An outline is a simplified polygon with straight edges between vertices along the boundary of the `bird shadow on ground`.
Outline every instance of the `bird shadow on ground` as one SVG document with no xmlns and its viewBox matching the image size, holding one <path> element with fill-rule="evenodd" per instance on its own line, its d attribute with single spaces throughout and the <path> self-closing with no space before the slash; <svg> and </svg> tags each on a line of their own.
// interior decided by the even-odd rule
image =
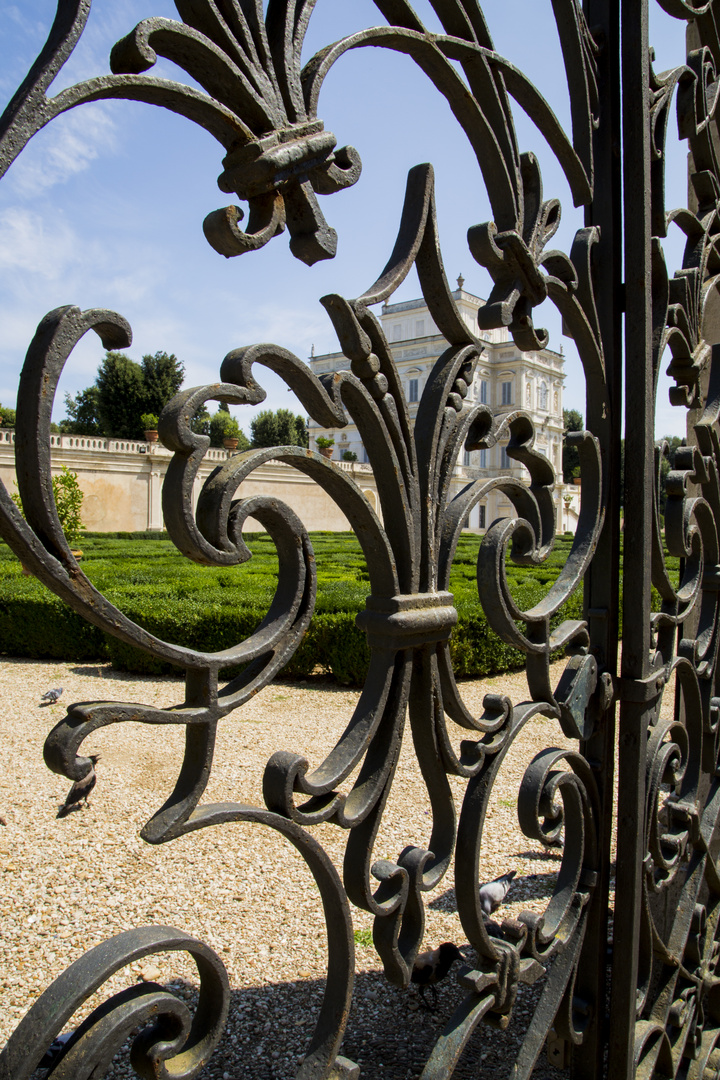
<svg viewBox="0 0 720 1080">
<path fill-rule="evenodd" d="M 64 819 L 77 812 L 83 812 L 88 808 L 79 802 L 67 806 L 63 803 L 59 802 L 57 805 L 57 811 L 56 818 Z"/>
<path fill-rule="evenodd" d="M 517 853 L 514 857 L 533 861 L 547 861 L 559 863 L 562 859 L 562 851 L 558 846 L 550 850 L 531 850 Z"/>
<path fill-rule="evenodd" d="M 557 872 L 516 876 L 506 899 L 501 907 L 518 902 L 528 901 L 540 897 L 552 895 L 557 879 Z M 457 902 L 455 890 L 451 888 L 437 896 L 428 904 L 429 909 L 445 912 L 457 912 Z"/>
<path fill-rule="evenodd" d="M 308 1047 L 321 1005 L 325 988 L 324 979 L 306 979 L 232 990 L 227 1026 L 211 1059 L 196 1080 L 245 1080 L 289 1080 L 296 1075 Z M 419 1077 L 448 1020 L 466 995 L 455 979 L 457 966 L 438 988 L 438 1008 L 434 1013 L 417 1007 L 418 997 L 414 987 L 404 990 L 390 985 L 378 969 L 356 973 L 353 1001 L 344 1038 L 339 1054 L 360 1066 L 361 1077 L 406 1080 Z M 479 1075 L 479 1069 L 505 1077 L 528 1021 L 528 1013 L 536 1002 L 539 988 L 520 987 L 515 1019 L 507 1033 L 482 1025 L 472 1038 L 453 1075 L 453 1080 L 468 1080 Z M 130 1050 L 135 1032 L 117 1055 L 105 1080 L 119 1080 L 131 1075 Z M 177 978 L 163 985 L 195 1012 L 198 994 L 196 985 Z M 542 1054 L 532 1080 L 551 1080 L 568 1075 L 551 1067 Z M 31 1080 L 45 1080 L 46 1070 L 37 1070 Z"/>
</svg>

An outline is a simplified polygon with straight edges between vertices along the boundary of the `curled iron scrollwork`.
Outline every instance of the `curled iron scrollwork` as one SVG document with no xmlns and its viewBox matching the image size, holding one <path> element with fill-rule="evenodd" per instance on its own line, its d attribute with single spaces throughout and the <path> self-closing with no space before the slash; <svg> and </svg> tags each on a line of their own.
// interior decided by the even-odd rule
<svg viewBox="0 0 720 1080">
<path fill-rule="evenodd" d="M 607 609 L 591 605 L 596 553 L 613 541 L 607 514 L 620 435 L 617 357 L 598 276 L 616 241 L 595 212 L 611 42 L 578 0 L 552 0 L 570 96 L 570 134 L 525 74 L 496 51 L 478 0 L 430 0 L 442 32 L 429 31 L 407 0 L 375 0 L 385 22 L 324 47 L 302 67 L 301 54 L 315 0 L 210 0 L 176 0 L 180 20 L 146 18 L 111 50 L 111 72 L 47 96 L 85 27 L 91 0 L 60 0 L 47 44 L 0 120 L 0 176 L 41 128 L 69 108 L 108 97 L 139 100 L 175 111 L 212 133 L 225 150 L 218 186 L 250 206 L 246 231 L 237 205 L 209 213 L 203 227 L 211 246 L 228 257 L 259 249 L 287 227 L 292 254 L 308 264 L 334 256 L 338 240 L 317 199 L 359 182 L 360 154 L 328 132 L 318 114 L 324 78 L 349 50 L 379 47 L 409 55 L 446 99 L 476 155 L 494 218 L 468 227 L 469 251 L 493 282 L 475 328 L 468 325 L 447 282 L 440 251 L 432 165 L 411 168 L 396 242 L 378 278 L 354 300 L 332 292 L 321 299 L 348 365 L 321 377 L 291 352 L 271 343 L 242 346 L 224 357 L 217 383 L 181 391 L 162 411 L 159 436 L 173 455 L 162 490 L 165 524 L 179 552 L 201 564 L 235 566 L 250 559 L 242 528 L 250 516 L 269 534 L 279 558 L 278 587 L 263 619 L 248 638 L 221 652 L 204 652 L 159 640 L 108 601 L 82 571 L 63 535 L 52 494 L 50 448 L 51 405 L 64 363 L 90 329 L 111 349 L 130 346 L 131 326 L 115 311 L 59 308 L 44 317 L 26 355 L 17 407 L 17 473 L 24 517 L 0 484 L 0 535 L 43 583 L 95 626 L 186 672 L 184 700 L 167 709 L 116 701 L 72 704 L 44 743 L 48 768 L 75 780 L 87 773 L 83 742 L 97 728 L 126 721 L 185 725 L 185 756 L 174 789 L 141 830 L 156 845 L 203 828 L 242 821 L 270 827 L 297 847 L 319 886 L 329 939 L 328 979 L 317 1024 L 298 1077 L 353 1075 L 354 1066 L 338 1056 L 352 997 L 354 956 L 350 902 L 373 916 L 373 941 L 390 983 L 406 988 L 425 935 L 425 897 L 454 869 L 459 918 L 475 956 L 459 977 L 466 995 L 439 1038 L 422 1076 L 449 1077 L 481 1021 L 506 1029 L 522 986 L 538 985 L 538 998 L 513 1067 L 515 1077 L 528 1077 L 548 1039 L 601 1060 L 612 802 L 614 696 L 642 707 L 645 755 L 634 813 L 644 846 L 633 1012 L 633 1067 L 639 1075 L 677 1075 L 678 1057 L 692 1058 L 687 1078 L 716 1063 L 719 1016 L 716 976 L 720 881 L 716 864 L 717 774 L 720 704 L 717 682 L 720 488 L 720 401 L 717 118 L 719 45 L 713 4 L 662 0 L 668 14 L 689 21 L 694 38 L 685 66 L 650 78 L 646 87 L 651 211 L 652 390 L 656 394 L 661 356 L 670 349 L 671 403 L 688 410 L 692 432 L 668 471 L 663 525 L 659 498 L 665 446 L 656 448 L 654 521 L 647 543 L 660 610 L 647 618 L 651 656 L 642 679 L 617 679 Z M 311 538 L 299 516 L 276 498 L 243 495 L 241 484 L 271 458 L 309 476 L 339 506 L 361 543 L 371 591 L 359 619 L 372 655 L 363 690 L 336 744 L 319 764 L 280 746 L 264 766 L 263 807 L 202 801 L 212 768 L 217 727 L 289 663 L 314 615 L 317 582 Z M 165 989 L 148 985 L 114 996 L 77 1029 L 52 1075 L 99 1076 L 128 1032 L 158 1016 L 135 1040 L 132 1061 L 138 1075 L 195 1076 L 209 1058 L 227 1016 L 228 978 L 214 953 L 178 931 L 157 927 L 131 931 L 85 954 L 40 997 L 0 1055 L 0 1077 L 18 1080 L 88 996 L 121 966 L 159 949 L 188 949 L 203 983 L 194 1018 Z M 524 609 L 511 591 L 506 562 L 537 568 L 551 557 L 556 535 L 555 468 L 539 447 L 533 418 L 520 408 L 500 413 L 467 400 L 488 331 L 507 330 L 520 350 L 542 350 L 549 338 L 534 322 L 536 308 L 549 298 L 575 341 L 587 384 L 588 429 L 575 435 L 582 475 L 582 506 L 570 556 L 540 602 Z M 219 465 L 193 495 L 209 439 L 193 431 L 192 418 L 207 401 L 258 405 L 266 395 L 254 372 L 263 367 L 279 375 L 321 427 L 358 426 L 377 484 L 379 512 L 349 475 L 313 451 L 291 446 L 246 451 Z M 563 852 L 547 907 L 488 926 L 479 902 L 484 826 L 499 771 L 524 729 L 543 718 L 565 742 L 537 753 L 524 774 L 517 803 L 520 826 L 527 838 Z M 458 618 L 449 577 L 467 515 L 496 488 L 513 509 L 489 525 L 476 559 L 478 596 L 493 631 L 525 655 L 529 701 L 487 693 L 480 715 L 465 701 L 448 645 Z M 426 382 L 413 424 L 391 345 L 371 308 L 392 298 L 414 268 L 433 321 L 448 343 Z M 407 845 L 392 859 L 374 855 L 407 722 L 430 803 L 429 835 L 424 846 Z M 519 146 L 510 99 L 519 104 L 555 156 L 585 220 L 567 252 L 547 248 L 561 221 L 560 200 L 545 197 L 539 157 Z M 690 142 L 694 208 L 665 213 L 663 145 L 674 94 L 681 136 Z M 489 449 L 507 438 L 507 456 L 523 465 L 526 479 L 505 475 L 472 479 L 458 492 L 451 483 L 460 452 Z M 311 830 L 324 822 L 347 834 L 341 876 Z M 672 224 L 687 238 L 683 268 L 669 279 L 661 242 Z M 196 86 L 152 74 L 158 56 L 177 64 Z M 563 606 L 584 583 L 587 601 L 583 618 L 563 618 Z M 661 716 L 662 696 L 671 677 L 678 689 L 674 716 Z M 663 541 L 682 566 L 677 585 L 668 569 Z M 459 816 L 450 776 L 465 786 Z M 563 651 L 567 659 L 559 680 L 550 662 Z"/>
</svg>

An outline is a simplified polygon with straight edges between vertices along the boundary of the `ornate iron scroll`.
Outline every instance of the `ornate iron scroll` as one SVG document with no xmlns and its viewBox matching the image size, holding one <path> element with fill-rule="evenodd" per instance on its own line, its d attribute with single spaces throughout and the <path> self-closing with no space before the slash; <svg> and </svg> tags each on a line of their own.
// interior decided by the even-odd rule
<svg viewBox="0 0 720 1080">
<path fill-rule="evenodd" d="M 237 349 L 224 358 L 219 383 L 181 392 L 164 410 L 160 438 L 174 453 L 162 494 L 165 520 L 179 551 L 201 563 L 233 566 L 249 559 L 241 528 L 249 515 L 261 522 L 278 548 L 279 585 L 266 616 L 251 637 L 223 653 L 202 653 L 160 641 L 123 615 L 88 581 L 65 542 L 51 495 L 49 438 L 52 399 L 63 365 L 82 336 L 92 329 L 109 349 L 130 344 L 130 326 L 114 311 L 57 308 L 41 321 L 22 370 L 17 416 L 17 474 L 25 518 L 0 487 L 0 535 L 47 586 L 95 625 L 186 671 L 186 700 L 169 710 L 112 701 L 72 706 L 45 742 L 48 767 L 76 780 L 90 767 L 79 748 L 92 730 L 125 720 L 186 725 L 186 756 L 173 794 L 142 829 L 147 842 L 164 843 L 192 830 L 239 820 L 270 826 L 295 843 L 320 886 L 330 954 L 325 998 L 299 1077 L 353 1075 L 354 1065 L 338 1056 L 352 993 L 353 941 L 350 902 L 374 915 L 374 942 L 389 981 L 405 987 L 424 938 L 424 895 L 454 866 L 458 912 L 476 961 L 461 977 L 467 996 L 439 1039 L 422 1076 L 448 1078 L 481 1020 L 506 1027 L 521 983 L 545 982 L 511 1075 L 529 1077 L 546 1040 L 577 1077 L 716 1076 L 720 1067 L 718 761 L 720 694 L 717 689 L 720 358 L 717 335 L 719 3 L 661 0 L 666 12 L 688 24 L 688 63 L 657 76 L 648 65 L 647 0 L 622 0 L 623 49 L 617 0 L 552 0 L 572 104 L 570 134 L 525 75 L 495 51 L 478 0 L 431 0 L 444 32 L 429 32 L 406 0 L 375 0 L 386 23 L 326 47 L 301 68 L 300 55 L 315 0 L 205 0 L 175 0 L 182 21 L 148 18 L 111 51 L 111 72 L 48 97 L 49 88 L 83 31 L 91 0 L 61 0 L 48 42 L 0 121 L 0 175 L 42 126 L 79 103 L 111 97 L 146 101 L 180 113 L 212 133 L 224 149 L 219 188 L 249 203 L 248 228 L 236 206 L 210 212 L 203 226 L 211 246 L 227 257 L 253 251 L 288 227 L 292 254 L 308 263 L 334 256 L 336 237 L 317 200 L 359 180 L 361 160 L 353 146 L 339 148 L 316 115 L 324 77 L 347 50 L 376 46 L 409 54 L 443 94 L 475 151 L 494 219 L 468 228 L 469 249 L 494 282 L 478 328 L 507 327 L 522 350 L 544 347 L 548 334 L 534 324 L 533 309 L 550 297 L 576 343 L 587 382 L 587 430 L 578 436 L 583 482 L 582 514 L 570 558 L 541 604 L 521 611 L 508 588 L 505 561 L 535 565 L 547 559 L 554 542 L 553 466 L 535 447 L 534 423 L 522 410 L 501 416 L 465 402 L 483 343 L 461 318 L 442 269 L 430 165 L 411 169 L 396 242 L 378 279 L 356 299 L 323 297 L 349 367 L 318 379 L 296 355 L 270 344 Z M 317 591 L 311 542 L 292 510 L 267 497 L 234 498 L 239 484 L 270 456 L 311 476 L 341 508 L 358 536 L 367 560 L 372 595 L 358 621 L 367 633 L 372 659 L 363 692 L 338 744 L 319 766 L 280 748 L 264 769 L 264 807 L 201 803 L 212 765 L 216 725 L 283 669 L 311 620 Z M 39 997 L 0 1055 L 1 1080 L 21 1080 L 81 1003 L 121 966 L 157 949 L 187 949 L 196 960 L 203 988 L 195 1017 L 164 988 L 150 985 L 114 996 L 79 1027 L 52 1071 L 55 1078 L 100 1076 L 120 1043 L 141 1024 L 131 1059 L 139 1076 L 196 1077 L 220 1038 L 229 991 L 222 963 L 207 947 L 168 927 L 132 930 L 86 954 Z M 192 432 L 192 416 L 206 400 L 256 404 L 265 396 L 252 371 L 256 363 L 280 374 L 315 421 L 330 428 L 356 422 L 377 478 L 382 522 L 353 481 L 318 454 L 288 446 L 240 454 L 213 472 L 193 506 L 193 483 L 209 440 Z M 484 820 L 498 772 L 521 729 L 539 715 L 554 719 L 575 750 L 546 749 L 529 766 L 520 791 L 518 816 L 526 836 L 563 846 L 561 870 L 546 909 L 489 929 L 479 904 Z M 476 567 L 480 600 L 495 632 L 526 654 L 531 701 L 487 695 L 480 717 L 467 707 L 453 672 L 448 642 L 457 618 L 448 578 L 464 519 L 494 485 L 507 494 L 515 513 L 489 526 Z M 392 354 L 371 306 L 389 299 L 415 265 L 433 319 L 449 343 L 427 382 L 413 430 Z M 406 847 L 393 862 L 372 855 L 393 778 L 406 716 L 433 810 L 426 848 Z M 661 446 L 653 448 L 654 396 L 665 346 L 671 353 L 672 403 L 688 412 L 688 437 L 668 477 L 664 540 L 683 563 L 679 585 L 666 570 L 658 505 Z M 517 144 L 510 99 L 523 107 L 556 156 L 585 220 L 568 253 L 547 248 L 561 218 L 558 199 L 544 199 L 539 160 Z M 502 436 L 531 479 L 477 479 L 452 496 L 449 482 L 460 450 L 488 448 Z M 691 153 L 691 208 L 665 212 L 664 138 L 673 96 Z M 623 308 L 627 405 L 622 674 L 617 674 Z M 614 963 L 607 965 L 615 745 L 614 710 L 621 701 Z M 320 821 L 348 831 L 342 878 L 311 833 Z M 683 267 L 670 279 L 659 242 L 671 224 L 688 238 Z M 583 580 L 586 618 L 556 625 L 555 614 Z M 201 90 L 152 75 L 158 55 L 178 63 Z M 660 720 L 660 702 L 672 675 L 677 687 L 673 720 Z M 549 657 L 561 648 L 569 655 L 563 677 L 553 686 Z M 447 775 L 467 781 L 458 818 Z M 618 153 L 621 61 L 623 66 L 623 177 Z M 651 616 L 651 582 L 660 594 L 660 610 Z M 219 676 L 230 666 L 243 672 L 222 686 Z M 621 179 L 625 183 L 624 271 Z"/>
</svg>

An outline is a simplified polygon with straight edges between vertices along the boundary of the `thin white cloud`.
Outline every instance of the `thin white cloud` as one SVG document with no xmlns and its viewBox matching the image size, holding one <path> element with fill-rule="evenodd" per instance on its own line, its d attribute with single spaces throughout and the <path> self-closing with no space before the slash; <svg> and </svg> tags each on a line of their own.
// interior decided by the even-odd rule
<svg viewBox="0 0 720 1080">
<path fill-rule="evenodd" d="M 43 219 L 35 210 L 14 206 L 0 213 L 0 271 L 20 271 L 29 272 L 47 280 L 62 278 L 66 275 L 69 265 L 76 261 L 78 249 L 78 237 L 72 228 L 61 221 L 55 220 L 51 229 L 47 228 Z M 11 276 L 6 282 L 12 283 Z"/>
<path fill-rule="evenodd" d="M 114 153 L 117 148 L 117 131 L 115 122 L 105 107 L 97 102 L 56 118 L 39 139 L 33 140 L 8 172 L 8 183 L 14 195 L 23 198 L 35 198 L 54 186 L 85 170 L 97 158 Z"/>
</svg>

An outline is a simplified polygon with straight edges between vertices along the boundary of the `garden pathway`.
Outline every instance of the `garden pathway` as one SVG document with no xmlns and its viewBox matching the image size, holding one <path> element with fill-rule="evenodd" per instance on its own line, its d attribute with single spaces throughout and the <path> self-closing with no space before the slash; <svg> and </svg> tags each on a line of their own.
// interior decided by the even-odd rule
<svg viewBox="0 0 720 1080">
<path fill-rule="evenodd" d="M 219 953 L 228 968 L 233 994 L 231 1018 L 223 1041 L 201 1078 L 271 1080 L 294 1076 L 301 1051 L 310 1036 L 323 991 L 326 960 L 324 925 L 316 887 L 297 851 L 268 829 L 245 825 L 206 830 L 155 848 L 139 840 L 139 829 L 172 790 L 182 756 L 183 729 L 127 723 L 93 733 L 85 749 L 103 753 L 90 808 L 55 818 L 70 783 L 43 766 L 43 739 L 71 701 L 117 699 L 167 706 L 183 699 L 180 680 L 139 678 L 99 666 L 0 659 L 1 733 L 4 752 L 0 788 L 0 892 L 2 918 L 0 1046 L 38 994 L 82 952 L 119 931 L 148 924 L 170 924 L 199 937 Z M 343 731 L 358 694 L 326 683 L 276 681 L 221 724 L 214 769 L 205 799 L 262 803 L 261 782 L 264 764 L 275 749 L 294 750 L 317 764 Z M 362 1077 L 415 1078 L 462 991 L 450 980 L 441 986 L 438 1014 L 418 1010 L 415 993 L 395 990 L 383 980 L 369 934 L 371 918 L 353 909 L 358 946 L 355 997 L 342 1053 L 362 1065 Z M 527 840 L 519 830 L 515 808 L 519 784 L 529 760 L 543 747 L 568 745 L 555 721 L 537 716 L 523 733 L 503 767 L 486 827 L 481 876 L 488 880 L 513 867 L 519 875 L 503 913 L 509 917 L 526 908 L 542 911 L 552 890 L 560 856 Z M 375 849 L 377 857 L 394 858 L 408 844 L 428 845 L 429 802 L 407 739 Z M 533 990 L 519 1001 L 509 1034 L 484 1027 L 461 1063 L 457 1076 L 504 1076 L 508 1038 L 516 1042 L 528 1020 Z M 179 954 L 167 954 L 118 975 L 89 1006 L 157 967 L 152 977 L 194 999 L 194 965 Z M 427 898 L 427 946 L 447 940 L 464 942 L 450 876 Z M 523 673 L 464 682 L 461 689 L 469 706 L 479 714 L 484 693 L 508 693 L 515 703 L 528 697 Z M 346 833 L 325 824 L 315 833 L 340 866 Z M 39 708 L 41 693 L 54 686 L 65 687 L 59 704 Z M 132 1076 L 125 1056 L 112 1067 L 111 1080 Z M 536 1076 L 558 1076 L 542 1057 Z M 459 808 L 463 782 L 450 777 Z"/>
</svg>

